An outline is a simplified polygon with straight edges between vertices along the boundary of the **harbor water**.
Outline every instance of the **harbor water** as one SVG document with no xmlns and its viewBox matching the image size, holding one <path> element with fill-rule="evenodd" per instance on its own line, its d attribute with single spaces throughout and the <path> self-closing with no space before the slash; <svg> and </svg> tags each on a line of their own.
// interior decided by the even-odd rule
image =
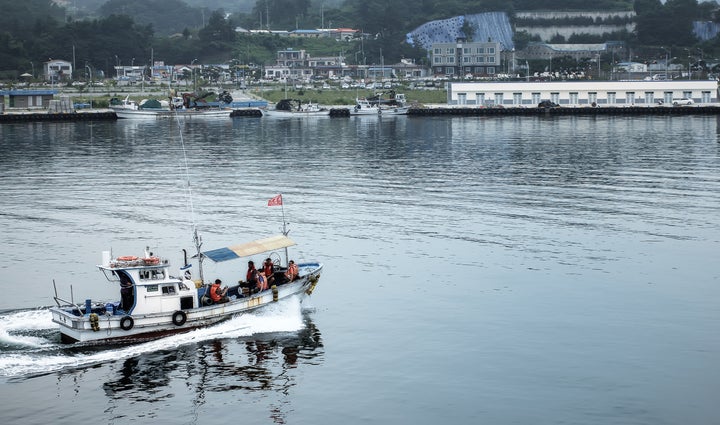
<svg viewBox="0 0 720 425">
<path fill-rule="evenodd" d="M 49 122 L 0 125 L 0 269 L 3 292 L 0 302 L 0 416 L 5 424 L 149 423 L 180 424 L 276 423 L 281 424 L 590 424 L 705 425 L 720 422 L 720 270 L 720 123 L 715 116 L 374 117 L 281 119 L 247 117 L 185 121 Z M 178 276 L 184 249 L 191 250 L 194 225 L 208 250 L 280 233 L 284 216 L 296 245 L 289 250 L 292 260 L 322 260 L 325 270 L 311 297 L 289 299 L 211 327 L 134 344 L 106 346 L 63 345 L 49 312 L 54 293 L 77 302 L 119 300 L 119 292 L 97 269 L 103 250 L 119 255 L 142 255 L 145 248 L 170 259 Z M 205 264 L 205 278 L 231 283 L 244 277 L 246 261 Z M 281 192 L 285 205 L 268 207 L 267 201 Z"/>
</svg>

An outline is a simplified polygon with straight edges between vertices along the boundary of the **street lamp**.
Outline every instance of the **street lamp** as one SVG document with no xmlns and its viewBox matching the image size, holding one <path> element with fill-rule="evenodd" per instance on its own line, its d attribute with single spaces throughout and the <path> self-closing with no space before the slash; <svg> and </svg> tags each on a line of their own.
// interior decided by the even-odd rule
<svg viewBox="0 0 720 425">
<path fill-rule="evenodd" d="M 664 47 L 660 47 L 666 52 L 665 69 L 665 80 L 669 79 L 668 78 L 668 66 L 669 62 L 670 50 L 664 48 Z"/>
<path fill-rule="evenodd" d="M 198 59 L 196 58 L 191 61 L 191 65 L 193 76 L 193 92 L 197 91 L 196 90 L 196 70 L 193 65 Z"/>
</svg>

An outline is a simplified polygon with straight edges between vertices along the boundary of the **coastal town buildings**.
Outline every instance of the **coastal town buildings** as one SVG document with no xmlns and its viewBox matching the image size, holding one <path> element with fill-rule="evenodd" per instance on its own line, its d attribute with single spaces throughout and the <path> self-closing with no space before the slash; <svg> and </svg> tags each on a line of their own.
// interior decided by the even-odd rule
<svg viewBox="0 0 720 425">
<path fill-rule="evenodd" d="M 602 81 L 587 80 L 583 81 L 527 82 L 448 82 L 447 103 L 451 105 L 519 107 L 537 107 L 540 102 L 548 101 L 560 106 L 655 106 L 659 104 L 672 105 L 682 98 L 692 100 L 694 104 L 703 105 L 718 103 L 718 81 L 711 80 L 648 81 L 644 80 L 626 81 Z"/>
<path fill-rule="evenodd" d="M 455 43 L 434 43 L 431 47 L 431 62 L 434 75 L 441 75 L 450 78 L 467 75 L 478 76 L 492 76 L 498 73 L 501 62 L 501 44 L 497 42 L 468 42 L 459 38 Z"/>
<path fill-rule="evenodd" d="M 71 80 L 73 71 L 72 63 L 64 60 L 52 60 L 52 59 L 43 63 L 43 75 L 45 80 L 52 83 L 58 83 Z"/>
</svg>

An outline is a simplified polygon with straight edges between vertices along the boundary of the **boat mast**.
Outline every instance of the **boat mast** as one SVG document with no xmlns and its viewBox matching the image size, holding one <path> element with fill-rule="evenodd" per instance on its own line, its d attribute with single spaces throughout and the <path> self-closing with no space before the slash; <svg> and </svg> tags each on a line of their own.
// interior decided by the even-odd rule
<svg viewBox="0 0 720 425">
<path fill-rule="evenodd" d="M 284 211 L 284 207 L 283 202 L 281 202 L 281 206 L 283 225 L 283 235 L 287 237 L 289 230 L 286 225 L 287 225 L 285 218 Z M 286 259 L 286 266 L 289 265 L 289 256 L 288 247 L 284 248 Z"/>
<path fill-rule="evenodd" d="M 193 238 L 196 249 L 198 261 L 199 274 L 201 282 L 204 284 L 204 279 L 202 263 L 204 259 L 204 256 L 201 251 L 202 241 L 197 231 L 197 227 L 193 224 Z"/>
<path fill-rule="evenodd" d="M 189 174 L 189 168 L 186 150 L 182 133 L 182 127 L 179 115 L 176 109 L 174 109 L 175 117 L 178 128 L 184 158 L 186 178 L 188 202 L 190 209 L 192 226 L 193 240 L 196 249 L 196 253 L 198 260 L 198 272 L 201 280 L 201 284 L 205 284 L 202 264 L 204 257 L 201 251 L 202 244 L 202 240 L 197 230 L 197 226 L 195 218 L 193 200 Z"/>
</svg>

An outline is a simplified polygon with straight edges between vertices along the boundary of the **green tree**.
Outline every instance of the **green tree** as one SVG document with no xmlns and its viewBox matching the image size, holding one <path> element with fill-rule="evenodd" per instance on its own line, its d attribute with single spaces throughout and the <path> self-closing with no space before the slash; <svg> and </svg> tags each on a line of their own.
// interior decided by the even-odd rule
<svg viewBox="0 0 720 425">
<path fill-rule="evenodd" d="M 308 12 L 310 5 L 310 0 L 257 0 L 252 12 L 253 18 L 262 17 L 260 21 L 263 29 L 268 29 L 268 25 L 272 29 L 288 29 L 295 28 L 296 24 L 299 20 L 304 20 Z"/>
</svg>

